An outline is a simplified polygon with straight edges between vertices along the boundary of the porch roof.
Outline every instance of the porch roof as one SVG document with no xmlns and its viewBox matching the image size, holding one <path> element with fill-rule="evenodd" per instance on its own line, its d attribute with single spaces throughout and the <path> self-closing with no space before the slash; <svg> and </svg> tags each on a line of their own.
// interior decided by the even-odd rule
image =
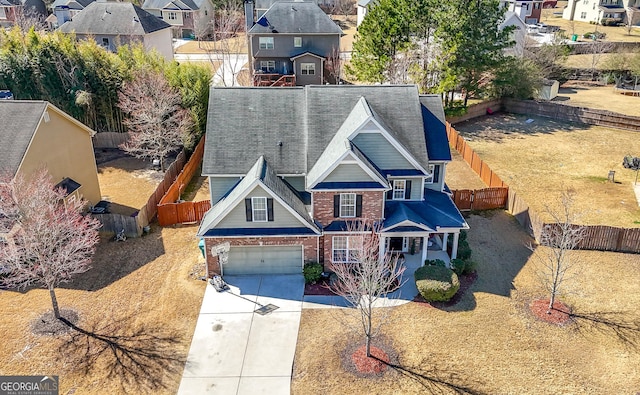
<svg viewBox="0 0 640 395">
<path fill-rule="evenodd" d="M 433 190 L 425 189 L 424 201 L 387 201 L 385 204 L 385 211 L 386 217 L 381 231 L 385 232 L 397 225 L 405 226 L 403 223 L 409 222 L 418 225 L 426 226 L 436 231 L 441 228 L 453 228 L 466 229 L 468 226 L 462 215 L 449 196 L 445 193 Z"/>
<path fill-rule="evenodd" d="M 356 189 L 386 189 L 384 190 L 390 189 L 385 185 L 380 184 L 382 183 L 376 182 L 322 182 L 311 188 L 314 190 L 338 190 L 347 189 L 351 190 Z"/>
</svg>

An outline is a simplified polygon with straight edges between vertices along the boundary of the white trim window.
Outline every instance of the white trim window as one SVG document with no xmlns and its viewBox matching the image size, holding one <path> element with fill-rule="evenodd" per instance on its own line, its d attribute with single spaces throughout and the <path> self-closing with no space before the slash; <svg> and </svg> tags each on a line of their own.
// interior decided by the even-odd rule
<svg viewBox="0 0 640 395">
<path fill-rule="evenodd" d="M 352 263 L 357 262 L 358 254 L 362 247 L 361 237 L 335 236 L 332 239 L 332 259 L 333 263 Z"/>
<path fill-rule="evenodd" d="M 167 18 L 169 19 L 167 20 L 175 20 L 179 19 L 177 17 L 177 13 L 175 12 L 168 12 Z"/>
<path fill-rule="evenodd" d="M 268 218 L 267 201 L 267 197 L 251 197 L 252 211 L 252 222 L 267 222 Z"/>
<path fill-rule="evenodd" d="M 102 40 L 102 47 L 107 48 L 111 47 L 110 46 L 110 42 L 109 38 L 105 37 L 103 37 Z"/>
<path fill-rule="evenodd" d="M 395 200 L 405 200 L 406 186 L 406 180 L 393 180 L 393 192 L 392 199 Z"/>
<path fill-rule="evenodd" d="M 436 177 L 435 173 L 436 169 L 436 166 L 432 164 L 429 164 L 427 169 L 429 174 L 425 177 L 425 184 L 433 184 Z M 439 166 L 437 169 L 438 169 L 439 172 Z"/>
<path fill-rule="evenodd" d="M 260 61 L 260 69 L 264 72 L 269 73 L 275 71 L 275 61 L 271 60 L 267 60 L 269 61 Z"/>
<path fill-rule="evenodd" d="M 301 63 L 301 74 L 304 75 L 315 75 L 315 64 L 313 63 Z"/>
<path fill-rule="evenodd" d="M 339 216 L 345 218 L 356 218 L 356 193 L 341 193 L 340 196 L 340 205 Z"/>
<path fill-rule="evenodd" d="M 302 37 L 294 37 L 294 47 L 298 47 L 296 48 L 302 47 Z"/>
<path fill-rule="evenodd" d="M 259 37 L 259 49 L 264 49 L 268 50 L 270 49 L 274 49 L 274 38 L 272 37 Z"/>
</svg>

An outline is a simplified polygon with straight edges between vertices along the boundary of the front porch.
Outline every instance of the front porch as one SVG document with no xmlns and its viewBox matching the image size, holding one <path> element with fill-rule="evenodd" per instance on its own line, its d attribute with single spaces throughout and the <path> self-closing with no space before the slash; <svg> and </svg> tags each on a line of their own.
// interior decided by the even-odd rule
<svg viewBox="0 0 640 395">
<path fill-rule="evenodd" d="M 417 268 L 423 265 L 426 260 L 434 260 L 438 259 L 444 261 L 447 267 L 450 267 L 451 260 L 457 258 L 457 250 L 459 237 L 459 233 L 425 233 L 421 232 L 420 234 L 411 233 L 407 234 L 380 234 L 380 256 L 388 252 L 399 253 L 403 253 L 408 268 Z M 449 255 L 447 240 L 452 237 L 451 255 Z"/>
</svg>

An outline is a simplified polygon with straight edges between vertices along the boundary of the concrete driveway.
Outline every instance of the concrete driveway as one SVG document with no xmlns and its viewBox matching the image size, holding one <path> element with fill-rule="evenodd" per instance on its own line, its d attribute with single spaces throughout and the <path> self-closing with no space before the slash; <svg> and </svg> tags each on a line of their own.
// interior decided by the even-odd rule
<svg viewBox="0 0 640 395">
<path fill-rule="evenodd" d="M 304 287 L 303 275 L 266 275 L 262 276 L 229 276 L 224 279 L 231 287 L 230 291 L 218 293 L 211 285 L 207 285 L 200 313 L 195 330 L 178 394 L 290 394 L 290 382 L 300 320 Z M 265 315 L 257 314 L 254 310 L 270 304 L 275 305 L 277 309 Z"/>
</svg>

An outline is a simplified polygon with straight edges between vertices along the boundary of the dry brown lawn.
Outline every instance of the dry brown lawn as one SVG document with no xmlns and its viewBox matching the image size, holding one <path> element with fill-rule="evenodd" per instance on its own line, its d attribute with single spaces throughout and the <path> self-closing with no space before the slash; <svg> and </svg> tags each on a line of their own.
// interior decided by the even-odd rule
<svg viewBox="0 0 640 395">
<path fill-rule="evenodd" d="M 639 227 L 640 211 L 633 189 L 635 172 L 622 168 L 623 157 L 628 154 L 638 155 L 640 151 L 640 140 L 636 132 L 577 124 L 567 124 L 544 118 L 509 114 L 501 114 L 491 117 L 484 117 L 456 126 L 471 146 L 489 166 L 539 214 L 544 214 L 545 206 L 557 207 L 559 193 L 565 189 L 575 191 L 575 211 L 581 215 L 581 222 L 585 224 L 630 227 Z M 607 182 L 608 170 L 615 170 L 615 183 Z M 524 122 L 529 118 L 533 119 L 532 124 Z"/>
<path fill-rule="evenodd" d="M 640 97 L 636 97 L 623 95 L 614 91 L 613 85 L 605 86 L 580 86 L 578 82 L 569 81 L 560 88 L 558 96 L 554 101 L 567 105 L 592 108 L 611 111 L 627 115 L 636 116 L 640 116 Z"/>
<path fill-rule="evenodd" d="M 0 372 L 4 375 L 28 375 L 33 374 L 56 375 L 60 377 L 60 394 L 133 394 L 152 393 L 175 394 L 179 384 L 206 283 L 195 279 L 192 273 L 203 269 L 202 260 L 194 236 L 195 227 L 165 228 L 154 227 L 149 235 L 124 242 L 101 241 L 91 270 L 79 276 L 71 283 L 58 288 L 56 293 L 61 307 L 74 309 L 81 316 L 76 326 L 98 335 L 111 336 L 115 344 L 144 352 L 158 353 L 151 358 L 140 357 L 151 365 L 147 372 L 135 367 L 129 374 L 118 371 L 118 364 L 106 343 L 74 332 L 57 336 L 39 336 L 31 333 L 30 323 L 52 307 L 47 290 L 33 289 L 26 292 L 0 291 L 0 332 L 4 335 L 0 347 Z M 151 382 L 152 378 L 161 380 L 154 386 Z M 110 374 L 115 367 L 117 373 Z"/>
<path fill-rule="evenodd" d="M 125 156 L 102 164 L 98 166 L 98 178 L 103 199 L 111 202 L 111 212 L 126 215 L 131 215 L 147 203 L 149 197 L 155 190 L 157 186 L 162 180 L 164 176 L 162 172 L 152 169 L 150 163 L 129 156 Z"/>
<path fill-rule="evenodd" d="M 446 166 L 446 177 L 445 181 L 451 190 L 464 189 L 482 189 L 487 187 L 485 183 L 480 178 L 471 168 L 458 152 L 453 148 L 451 148 L 452 161 Z"/>
<path fill-rule="evenodd" d="M 636 393 L 640 387 L 640 354 L 638 350 L 619 340 L 611 329 L 613 323 L 640 318 L 637 306 L 640 301 L 640 256 L 600 252 L 579 252 L 584 261 L 579 268 L 580 275 L 565 283 L 567 293 L 561 298 L 579 312 L 590 317 L 603 312 L 620 312 L 608 324 L 591 325 L 587 319 L 581 319 L 565 327 L 559 327 L 539 321 L 530 314 L 527 308 L 529 302 L 543 295 L 535 274 L 536 261 L 525 246 L 530 240 L 513 218 L 500 210 L 468 218 L 471 229 L 468 238 L 478 265 L 478 278 L 456 306 L 442 310 L 413 302 L 393 309 L 382 330 L 381 341 L 390 344 L 397 354 L 396 368 L 391 368 L 379 378 L 362 378 L 344 370 L 341 355 L 350 342 L 359 342 L 336 319 L 336 312 L 329 309 L 303 309 L 294 366 L 292 389 L 293 394 L 373 394 L 464 393 L 487 394 L 615 394 Z M 638 340 L 640 333 L 633 332 L 633 339 Z"/>
</svg>

